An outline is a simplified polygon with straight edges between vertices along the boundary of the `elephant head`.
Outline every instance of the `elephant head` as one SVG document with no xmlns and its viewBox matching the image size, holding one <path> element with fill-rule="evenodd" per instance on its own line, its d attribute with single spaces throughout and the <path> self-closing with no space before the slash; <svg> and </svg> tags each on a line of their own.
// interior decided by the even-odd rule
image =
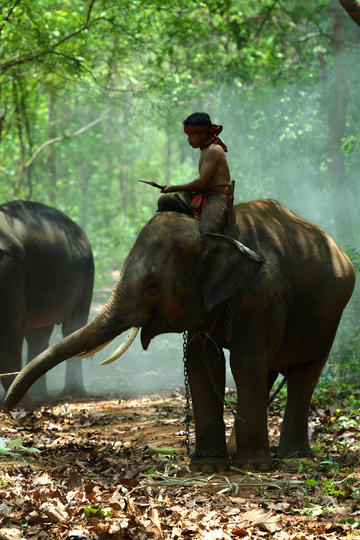
<svg viewBox="0 0 360 540">
<path fill-rule="evenodd" d="M 25 367 L 14 381 L 5 398 L 4 406 L 8 410 L 15 405 L 34 381 L 47 371 L 64 360 L 77 355 L 86 356 L 94 353 L 118 335 L 132 327 L 141 327 L 141 343 L 145 350 L 156 335 L 172 332 L 181 332 L 201 327 L 213 309 L 243 288 L 245 293 L 247 284 L 261 268 L 264 259 L 236 240 L 217 234 L 209 233 L 200 237 L 198 222 L 188 216 L 173 212 L 164 212 L 153 217 L 141 231 L 123 266 L 120 278 L 105 306 L 92 321 L 57 344 L 43 352 Z"/>
</svg>

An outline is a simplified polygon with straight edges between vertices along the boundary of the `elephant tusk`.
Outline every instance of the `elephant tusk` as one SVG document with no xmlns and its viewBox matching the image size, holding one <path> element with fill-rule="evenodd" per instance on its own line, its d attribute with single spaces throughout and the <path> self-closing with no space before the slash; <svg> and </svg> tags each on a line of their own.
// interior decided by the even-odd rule
<svg viewBox="0 0 360 540">
<path fill-rule="evenodd" d="M 124 342 L 121 343 L 121 344 L 113 353 L 107 360 L 101 362 L 100 365 L 105 365 L 113 362 L 121 356 L 130 346 L 134 340 L 139 330 L 139 327 L 132 327 L 129 332 L 129 333 Z"/>
<path fill-rule="evenodd" d="M 75 356 L 74 359 L 82 359 L 90 356 L 96 353 L 102 349 L 112 341 L 113 340 L 109 340 L 104 343 L 97 346 L 81 354 Z"/>
<path fill-rule="evenodd" d="M 19 371 L 15 372 L 12 372 L 0 374 L 0 378 L 3 378 L 12 376 L 16 376 L 21 372 Z"/>
</svg>

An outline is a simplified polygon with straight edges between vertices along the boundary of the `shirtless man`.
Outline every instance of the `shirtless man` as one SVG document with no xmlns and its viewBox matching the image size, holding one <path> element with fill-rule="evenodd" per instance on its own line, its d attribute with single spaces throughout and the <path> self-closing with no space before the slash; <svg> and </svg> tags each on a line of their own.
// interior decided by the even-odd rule
<svg viewBox="0 0 360 540">
<path fill-rule="evenodd" d="M 227 149 L 224 143 L 219 139 L 218 134 L 222 131 L 222 126 L 212 124 L 209 115 L 205 113 L 194 113 L 184 120 L 184 131 L 188 138 L 189 144 L 194 148 L 200 148 L 199 171 L 199 177 L 194 181 L 180 185 L 167 185 L 162 191 L 163 195 L 158 202 L 158 211 L 165 211 L 174 210 L 192 215 L 200 220 L 200 233 L 211 232 L 222 233 L 226 224 L 231 191 L 230 174 L 225 153 Z"/>
</svg>

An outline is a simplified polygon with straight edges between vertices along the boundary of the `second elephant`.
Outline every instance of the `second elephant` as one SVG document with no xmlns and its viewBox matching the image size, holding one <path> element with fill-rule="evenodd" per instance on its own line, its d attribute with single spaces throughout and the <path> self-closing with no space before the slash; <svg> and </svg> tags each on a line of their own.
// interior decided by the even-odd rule
<svg viewBox="0 0 360 540">
<path fill-rule="evenodd" d="M 64 337 L 84 325 L 87 321 L 93 291 L 94 263 L 90 243 L 81 228 L 62 212 L 37 202 L 16 200 L 0 205 L 0 364 L 2 373 L 21 370 L 21 356 L 24 337 L 28 345 L 27 362 L 49 346 L 49 341 L 54 325 L 61 324 Z M 84 395 L 84 389 L 81 362 L 69 362 L 66 369 L 65 384 L 65 391 L 72 395 Z M 46 387 L 44 377 L 37 386 L 35 397 L 46 397 Z M 8 378 L 2 378 L 3 385 L 6 390 L 10 383 Z"/>
</svg>

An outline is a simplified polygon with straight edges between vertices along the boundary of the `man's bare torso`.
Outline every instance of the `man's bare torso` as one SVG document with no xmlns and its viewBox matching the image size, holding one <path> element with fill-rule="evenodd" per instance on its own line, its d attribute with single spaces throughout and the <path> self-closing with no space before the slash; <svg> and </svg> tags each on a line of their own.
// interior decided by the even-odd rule
<svg viewBox="0 0 360 540">
<path fill-rule="evenodd" d="M 230 185 L 230 174 L 225 152 L 220 145 L 214 144 L 210 144 L 208 147 L 201 149 L 201 152 L 199 162 L 199 172 L 201 177 L 202 168 L 206 167 L 211 170 L 211 178 L 205 189 L 210 189 L 216 187 L 224 187 Z"/>
</svg>

